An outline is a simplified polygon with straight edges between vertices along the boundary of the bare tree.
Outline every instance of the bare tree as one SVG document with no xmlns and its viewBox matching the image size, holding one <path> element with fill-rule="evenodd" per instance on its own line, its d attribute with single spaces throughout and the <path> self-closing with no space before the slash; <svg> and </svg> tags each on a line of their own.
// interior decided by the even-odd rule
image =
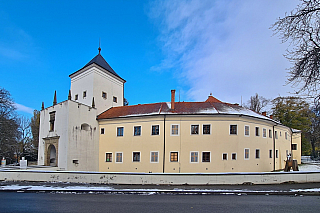
<svg viewBox="0 0 320 213">
<path fill-rule="evenodd" d="M 249 99 L 247 103 L 245 106 L 245 107 L 249 108 L 249 109 L 259 113 L 261 113 L 262 110 L 267 106 L 270 101 L 270 100 L 267 99 L 262 96 L 260 96 L 256 93 L 255 95 L 250 97 L 250 101 Z"/>
<path fill-rule="evenodd" d="M 300 88 L 296 93 L 306 92 L 313 97 L 319 99 L 318 86 L 320 79 L 320 5 L 320 0 L 301 0 L 301 1 L 297 8 L 288 14 L 286 13 L 284 18 L 279 18 L 272 26 L 274 33 L 279 35 L 283 42 L 289 42 L 289 46 L 285 55 L 286 58 L 290 60 L 292 66 L 289 70 L 288 84 L 289 83 Z"/>
</svg>

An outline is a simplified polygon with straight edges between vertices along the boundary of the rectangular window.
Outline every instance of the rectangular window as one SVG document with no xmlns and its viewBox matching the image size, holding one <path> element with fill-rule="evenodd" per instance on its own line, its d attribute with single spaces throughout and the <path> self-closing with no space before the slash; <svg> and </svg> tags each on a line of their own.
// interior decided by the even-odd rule
<svg viewBox="0 0 320 213">
<path fill-rule="evenodd" d="M 106 153 L 106 162 L 112 162 L 112 153 Z"/>
<path fill-rule="evenodd" d="M 152 135 L 159 135 L 159 125 L 152 125 Z"/>
<path fill-rule="evenodd" d="M 237 125 L 230 125 L 230 135 L 237 135 Z"/>
<path fill-rule="evenodd" d="M 140 136 L 141 134 L 141 126 L 134 126 L 134 136 Z"/>
<path fill-rule="evenodd" d="M 117 103 L 117 97 L 113 96 L 113 102 Z"/>
<path fill-rule="evenodd" d="M 232 160 L 236 160 L 236 153 L 232 153 Z"/>
<path fill-rule="evenodd" d="M 272 138 L 272 131 L 273 130 L 269 129 L 269 138 Z"/>
<path fill-rule="evenodd" d="M 198 152 L 191 152 L 191 162 L 198 162 Z"/>
<path fill-rule="evenodd" d="M 106 92 L 102 92 L 102 98 L 107 99 L 107 93 Z"/>
<path fill-rule="evenodd" d="M 199 125 L 191 125 L 191 134 L 199 134 Z"/>
<path fill-rule="evenodd" d="M 255 158 L 258 159 L 260 158 L 260 151 L 261 150 L 257 149 L 256 150 Z"/>
<path fill-rule="evenodd" d="M 276 130 L 275 133 L 275 138 L 278 139 L 278 135 Z"/>
<path fill-rule="evenodd" d="M 245 159 L 249 159 L 249 149 L 245 149 Z"/>
<path fill-rule="evenodd" d="M 116 162 L 120 163 L 121 161 L 122 163 L 122 153 L 116 153 Z"/>
<path fill-rule="evenodd" d="M 171 128 L 171 134 L 174 135 L 178 135 L 179 133 L 179 125 L 172 125 Z"/>
<path fill-rule="evenodd" d="M 203 134 L 210 134 L 210 131 L 211 125 L 203 125 Z"/>
<path fill-rule="evenodd" d="M 292 150 L 297 150 L 297 144 L 292 144 Z"/>
<path fill-rule="evenodd" d="M 272 154 L 272 150 L 269 150 L 269 158 L 273 158 Z"/>
<path fill-rule="evenodd" d="M 87 95 L 87 92 L 85 90 L 83 93 L 83 97 L 84 99 Z"/>
<path fill-rule="evenodd" d="M 178 162 L 178 152 L 170 152 L 170 162 Z"/>
<path fill-rule="evenodd" d="M 263 137 L 266 138 L 267 137 L 266 133 L 266 129 L 264 127 L 263 130 Z"/>
<path fill-rule="evenodd" d="M 255 127 L 255 136 L 259 136 L 260 135 L 259 128 L 260 127 Z"/>
<path fill-rule="evenodd" d="M 140 162 L 140 152 L 133 152 L 133 162 Z"/>
<path fill-rule="evenodd" d="M 245 126 L 245 136 L 249 136 L 249 126 Z"/>
<path fill-rule="evenodd" d="M 287 132 L 285 132 L 285 139 L 287 139 Z"/>
<path fill-rule="evenodd" d="M 78 100 L 78 94 L 75 95 L 75 100 Z"/>
<path fill-rule="evenodd" d="M 210 152 L 202 152 L 202 162 L 210 162 Z"/>
<path fill-rule="evenodd" d="M 158 162 L 158 152 L 151 152 L 151 162 Z"/>
<path fill-rule="evenodd" d="M 276 151 L 276 158 L 278 158 L 278 153 L 279 153 L 277 149 Z"/>
<path fill-rule="evenodd" d="M 54 128 L 55 124 L 54 126 L 55 122 L 55 111 L 49 113 L 50 117 L 49 124 L 50 122 L 50 131 L 54 131 Z"/>
<path fill-rule="evenodd" d="M 225 160 L 227 160 L 227 153 L 223 153 L 222 159 Z"/>
<path fill-rule="evenodd" d="M 101 128 L 101 134 L 105 134 L 105 129 L 103 128 Z"/>
<path fill-rule="evenodd" d="M 119 137 L 123 136 L 124 131 L 124 127 L 117 127 L 117 136 Z"/>
</svg>

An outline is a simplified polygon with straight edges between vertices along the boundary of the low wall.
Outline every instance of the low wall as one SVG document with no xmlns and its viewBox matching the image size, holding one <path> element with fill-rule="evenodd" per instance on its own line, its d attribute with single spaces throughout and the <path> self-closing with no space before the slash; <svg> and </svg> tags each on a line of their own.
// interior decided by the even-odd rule
<svg viewBox="0 0 320 213">
<path fill-rule="evenodd" d="M 91 183 L 104 184 L 131 184 L 174 185 L 182 185 L 186 184 L 191 185 L 204 185 L 227 184 L 278 184 L 288 182 L 304 183 L 311 182 L 320 182 L 320 172 L 291 172 L 287 173 L 281 172 L 253 173 L 224 173 L 202 174 L 157 174 L 153 173 L 149 174 L 141 173 L 112 173 L 90 172 L 51 171 L 42 171 L 14 170 L 16 171 L 9 170 L 0 172 L 0 181 L 30 181 L 53 182 Z"/>
</svg>

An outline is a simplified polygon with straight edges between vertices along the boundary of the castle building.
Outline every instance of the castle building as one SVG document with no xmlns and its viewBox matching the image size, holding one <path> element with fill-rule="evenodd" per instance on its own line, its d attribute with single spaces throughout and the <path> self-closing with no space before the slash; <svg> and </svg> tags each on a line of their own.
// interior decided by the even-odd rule
<svg viewBox="0 0 320 213">
<path fill-rule="evenodd" d="M 40 116 L 40 131 L 38 165 L 56 166 L 63 170 L 115 172 L 170 173 L 206 173 L 229 172 L 265 172 L 283 169 L 285 165 L 285 161 L 289 153 L 301 164 L 301 132 L 285 126 L 269 117 L 265 113 L 259 114 L 236 104 L 225 103 L 210 95 L 205 102 L 175 102 L 175 90 L 171 90 L 171 101 L 167 102 L 124 106 L 124 80 L 111 68 L 100 53 L 82 68 L 70 75 L 71 81 L 71 87 L 68 100 L 58 103 L 54 102 L 52 106 L 42 110 Z"/>
</svg>

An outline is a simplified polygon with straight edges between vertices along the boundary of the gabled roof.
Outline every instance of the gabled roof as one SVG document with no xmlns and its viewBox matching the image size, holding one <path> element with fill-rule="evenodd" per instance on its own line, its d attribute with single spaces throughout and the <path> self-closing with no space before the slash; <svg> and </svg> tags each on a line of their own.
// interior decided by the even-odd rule
<svg viewBox="0 0 320 213">
<path fill-rule="evenodd" d="M 106 70 L 116 76 L 122 79 L 123 80 L 111 67 L 102 56 L 100 53 L 97 55 L 83 67 L 77 71 L 69 75 L 69 77 L 74 74 L 83 69 L 93 64 L 95 64 Z"/>
<path fill-rule="evenodd" d="M 237 104 L 224 103 L 213 97 L 209 96 L 208 100 L 204 102 L 175 102 L 174 106 L 175 108 L 171 110 L 171 102 L 166 102 L 158 103 L 127 106 L 113 107 L 97 116 L 97 120 L 104 119 L 121 118 L 130 117 L 152 115 L 177 115 L 181 114 L 190 115 L 220 115 L 241 115 L 259 118 L 275 122 L 271 118 L 267 117 L 243 107 L 242 107 Z"/>
</svg>

